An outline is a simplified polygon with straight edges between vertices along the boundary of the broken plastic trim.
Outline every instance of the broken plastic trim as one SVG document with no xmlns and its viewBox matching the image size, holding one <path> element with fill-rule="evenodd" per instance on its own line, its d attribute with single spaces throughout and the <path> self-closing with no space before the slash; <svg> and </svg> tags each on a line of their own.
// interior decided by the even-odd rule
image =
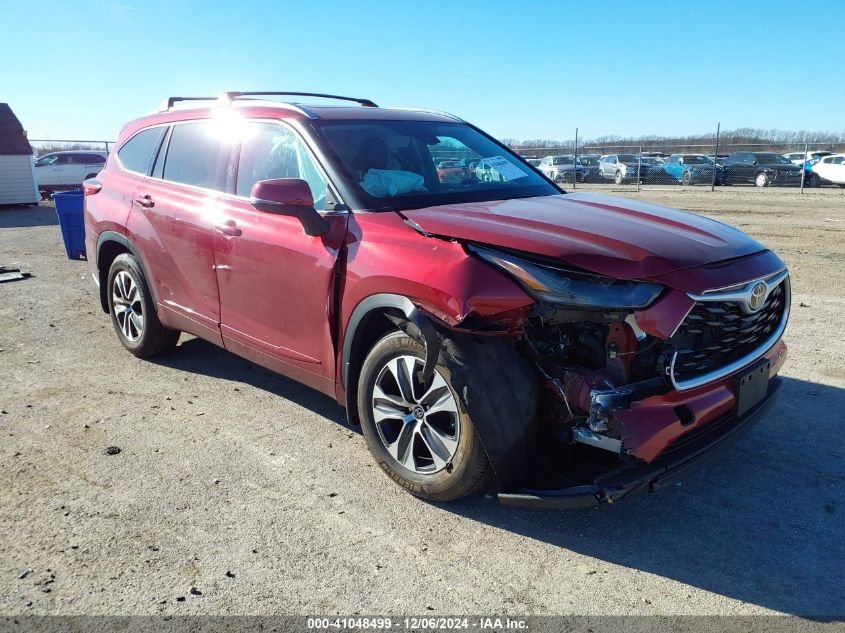
<svg viewBox="0 0 845 633">
<path fill-rule="evenodd" d="M 612 503 L 644 492 L 654 492 L 677 483 L 708 460 L 731 447 L 772 408 L 778 397 L 781 379 L 776 377 L 770 381 L 767 396 L 763 401 L 745 415 L 736 419 L 730 428 L 715 438 L 705 437 L 668 459 L 660 459 L 650 464 L 642 464 L 612 476 L 598 479 L 592 484 L 549 490 L 523 489 L 516 493 L 498 493 L 498 500 L 504 506 L 553 509 L 569 509 L 591 507 L 603 502 Z"/>
</svg>

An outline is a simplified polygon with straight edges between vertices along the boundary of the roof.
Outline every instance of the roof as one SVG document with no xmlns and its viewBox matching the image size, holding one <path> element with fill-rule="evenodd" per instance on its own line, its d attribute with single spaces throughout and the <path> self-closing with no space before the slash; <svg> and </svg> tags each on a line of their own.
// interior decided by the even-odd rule
<svg viewBox="0 0 845 633">
<path fill-rule="evenodd" d="M 23 127 L 7 103 L 0 103 L 0 155 L 32 155 L 32 149 L 26 138 Z"/>
</svg>

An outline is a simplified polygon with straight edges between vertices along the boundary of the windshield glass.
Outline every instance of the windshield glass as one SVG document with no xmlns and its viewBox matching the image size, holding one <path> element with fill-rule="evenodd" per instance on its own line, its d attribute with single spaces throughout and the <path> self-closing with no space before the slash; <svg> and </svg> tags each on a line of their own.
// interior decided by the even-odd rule
<svg viewBox="0 0 845 633">
<path fill-rule="evenodd" d="M 574 164 L 574 156 L 555 156 L 553 159 L 553 164 L 558 165 L 563 165 L 567 164 L 570 165 Z"/>
<path fill-rule="evenodd" d="M 639 163 L 639 157 L 635 155 L 627 154 L 618 155 L 618 161 L 621 163 Z"/>
<path fill-rule="evenodd" d="M 686 155 L 683 160 L 685 164 L 712 164 L 706 157 L 697 155 Z"/>
<path fill-rule="evenodd" d="M 589 166 L 593 166 L 599 164 L 599 158 L 592 156 L 582 156 L 578 158 L 580 165 Z"/>
<path fill-rule="evenodd" d="M 368 209 L 401 209 L 447 204 L 560 194 L 560 192 L 507 149 L 466 124 L 445 122 L 404 120 L 392 121 L 361 120 L 357 121 L 326 121 L 315 123 L 336 155 L 340 174 Z M 442 162 L 433 159 L 447 155 L 458 161 L 456 168 L 445 170 Z"/>
<path fill-rule="evenodd" d="M 781 155 L 770 153 L 761 153 L 756 155 L 757 161 L 763 164 L 792 164 L 789 160 Z"/>
</svg>

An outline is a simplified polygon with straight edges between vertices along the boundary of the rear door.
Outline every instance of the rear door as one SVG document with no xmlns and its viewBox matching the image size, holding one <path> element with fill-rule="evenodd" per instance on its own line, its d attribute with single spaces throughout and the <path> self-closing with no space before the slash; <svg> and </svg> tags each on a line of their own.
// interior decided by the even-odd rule
<svg viewBox="0 0 845 633">
<path fill-rule="evenodd" d="M 217 219 L 219 199 L 227 178 L 230 146 L 218 129 L 207 120 L 179 122 L 172 126 L 155 161 L 151 176 L 143 179 L 135 193 L 128 226 L 133 240 L 144 254 L 160 317 L 165 324 L 222 344 L 219 329 L 220 310 L 213 251 L 213 227 Z"/>
<path fill-rule="evenodd" d="M 297 132 L 281 121 L 248 121 L 237 161 L 236 177 L 231 194 L 222 198 L 214 239 L 215 261 L 221 308 L 221 329 L 226 347 L 313 386 L 326 389 L 334 377 L 334 351 L 330 321 L 337 258 L 346 232 L 348 212 L 332 210 L 338 197 L 328 184 L 325 174 Z M 257 211 L 249 202 L 250 189 L 257 180 L 297 177 L 308 182 L 318 211 L 323 212 L 331 227 L 326 234 L 316 237 L 306 236 L 297 218 Z"/>
<path fill-rule="evenodd" d="M 89 153 L 76 154 L 76 162 L 80 169 L 79 174 L 82 179 L 80 182 L 90 177 L 96 176 L 102 169 L 105 162 L 105 158 L 99 154 Z"/>
</svg>

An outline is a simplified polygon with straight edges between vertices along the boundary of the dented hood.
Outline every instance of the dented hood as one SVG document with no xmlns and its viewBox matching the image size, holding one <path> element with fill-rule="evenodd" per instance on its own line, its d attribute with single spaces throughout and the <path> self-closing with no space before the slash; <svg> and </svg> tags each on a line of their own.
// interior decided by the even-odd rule
<svg viewBox="0 0 845 633">
<path fill-rule="evenodd" d="M 763 246 L 740 231 L 720 222 L 694 214 L 639 201 L 585 193 L 572 193 L 563 195 L 429 207 L 421 209 L 402 211 L 403 215 L 431 234 L 523 251 L 558 258 L 574 266 L 600 274 L 622 279 L 641 279 L 658 276 L 676 270 L 744 256 L 765 250 Z"/>
</svg>

